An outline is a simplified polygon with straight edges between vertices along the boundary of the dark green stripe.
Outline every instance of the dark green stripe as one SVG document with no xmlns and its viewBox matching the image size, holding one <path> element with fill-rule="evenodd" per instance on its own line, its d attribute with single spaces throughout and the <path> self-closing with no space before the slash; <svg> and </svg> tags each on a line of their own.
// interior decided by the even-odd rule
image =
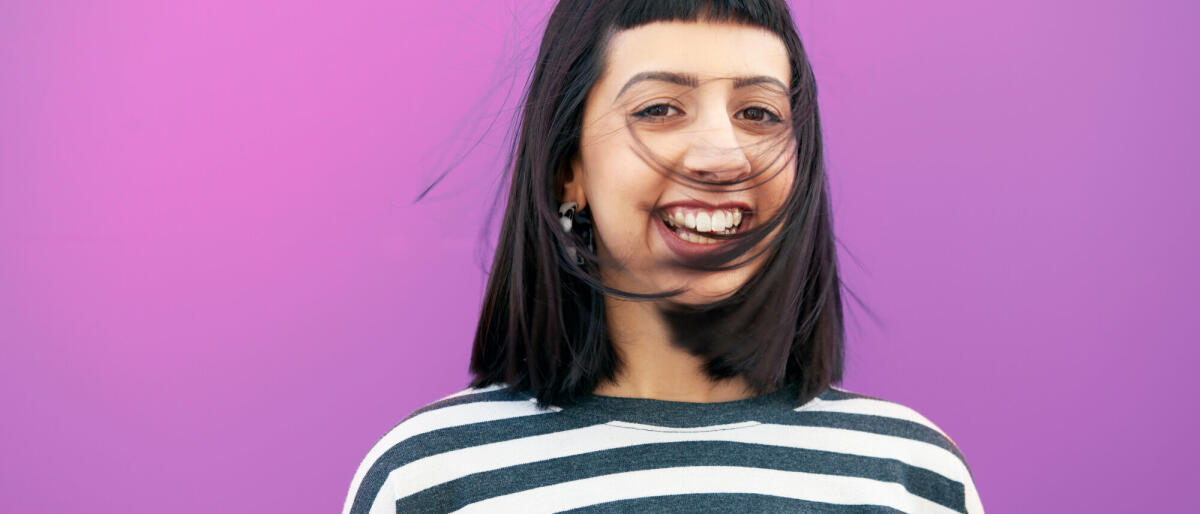
<svg viewBox="0 0 1200 514">
<path fill-rule="evenodd" d="M 430 411 L 452 406 L 479 402 L 492 401 L 521 401 L 525 399 L 520 396 L 516 395 L 506 388 L 502 388 L 494 391 L 490 391 L 475 393 L 469 393 L 457 397 L 440 400 L 427 405 L 409 414 L 405 419 Z"/>
<path fill-rule="evenodd" d="M 352 514 L 367 513 L 374 498 L 380 490 L 391 471 L 416 460 L 440 453 L 507 440 L 541 435 L 593 425 L 594 421 L 549 413 L 531 415 L 538 420 L 532 420 L 527 416 L 475 423 L 436 430 L 416 435 L 403 441 L 384 452 L 371 466 L 365 475 L 355 495 L 351 510 Z"/>
<path fill-rule="evenodd" d="M 578 514 L 594 514 L 640 512 L 778 512 L 824 514 L 894 514 L 903 512 L 889 507 L 873 505 L 840 505 L 755 494 L 737 493 L 705 493 L 656 496 L 604 503 L 563 512 Z"/>
<path fill-rule="evenodd" d="M 622 472 L 685 466 L 735 466 L 864 478 L 900 484 L 913 494 L 964 513 L 964 485 L 926 469 L 909 465 L 900 461 L 832 452 L 767 445 L 721 441 L 685 441 L 630 446 L 527 463 L 473 474 L 429 488 L 397 501 L 397 511 L 402 512 L 420 512 L 457 509 L 489 498 L 549 485 Z"/>
<path fill-rule="evenodd" d="M 857 393 L 838 390 L 831 388 L 826 389 L 816 396 L 823 400 L 827 400 L 831 401 L 853 399 L 867 399 L 883 401 L 888 401 L 879 398 Z"/>
<path fill-rule="evenodd" d="M 953 442 L 936 430 L 922 423 L 896 418 L 875 415 L 820 411 L 800 411 L 798 412 L 776 413 L 760 415 L 758 420 L 764 423 L 798 426 L 808 426 L 846 429 L 905 438 L 935 445 L 952 453 L 965 463 L 965 459 Z"/>
</svg>

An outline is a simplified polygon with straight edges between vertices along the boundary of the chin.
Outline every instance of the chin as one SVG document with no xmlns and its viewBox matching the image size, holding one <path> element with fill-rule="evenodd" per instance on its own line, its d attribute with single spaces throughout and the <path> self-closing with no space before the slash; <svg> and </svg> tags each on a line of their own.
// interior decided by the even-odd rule
<svg viewBox="0 0 1200 514">
<path fill-rule="evenodd" d="M 744 281 L 728 280 L 698 280 L 688 284 L 686 291 L 672 299 L 676 303 L 693 306 L 710 303 L 726 299 L 734 294 Z"/>
</svg>

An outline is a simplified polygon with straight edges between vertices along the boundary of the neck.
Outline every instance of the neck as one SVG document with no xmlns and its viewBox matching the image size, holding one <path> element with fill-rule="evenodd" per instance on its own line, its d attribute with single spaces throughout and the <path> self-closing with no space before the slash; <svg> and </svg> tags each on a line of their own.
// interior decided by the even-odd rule
<svg viewBox="0 0 1200 514">
<path fill-rule="evenodd" d="M 669 329 L 653 302 L 628 300 L 605 296 L 606 318 L 610 339 L 622 363 L 615 380 L 599 384 L 593 394 L 604 396 L 643 398 L 689 402 L 712 402 L 733 401 L 751 397 L 756 395 L 741 376 L 715 382 L 703 372 L 704 359 L 694 356 L 671 344 Z"/>
</svg>

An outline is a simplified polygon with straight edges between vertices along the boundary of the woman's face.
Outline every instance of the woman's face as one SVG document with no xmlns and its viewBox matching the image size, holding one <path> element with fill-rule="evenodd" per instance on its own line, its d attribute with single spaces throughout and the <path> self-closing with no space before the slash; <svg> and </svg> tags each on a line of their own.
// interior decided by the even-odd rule
<svg viewBox="0 0 1200 514">
<path fill-rule="evenodd" d="M 617 33 L 610 42 L 604 74 L 591 89 L 585 105 L 579 155 L 572 162 L 573 174 L 565 189 L 566 197 L 590 208 L 595 224 L 596 248 L 601 258 L 618 260 L 623 266 L 600 266 L 604 283 L 631 292 L 650 293 L 682 288 L 687 291 L 674 299 L 685 304 L 715 301 L 735 291 L 761 266 L 765 253 L 742 267 L 716 272 L 694 271 L 673 264 L 715 250 L 717 242 L 698 233 L 743 230 L 774 215 L 786 198 L 795 178 L 794 139 L 790 131 L 788 86 L 791 72 L 787 50 L 781 39 L 769 31 L 740 25 L 698 22 L 652 23 Z M 675 177 L 639 154 L 635 137 L 663 164 L 689 177 L 710 182 L 740 180 L 755 174 L 752 180 L 714 190 Z M 669 221 L 658 214 L 665 210 Z"/>
</svg>

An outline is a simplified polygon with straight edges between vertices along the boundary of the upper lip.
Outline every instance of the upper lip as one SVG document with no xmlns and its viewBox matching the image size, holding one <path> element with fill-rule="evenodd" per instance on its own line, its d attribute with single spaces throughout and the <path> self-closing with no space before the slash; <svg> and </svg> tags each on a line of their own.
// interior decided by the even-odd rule
<svg viewBox="0 0 1200 514">
<path fill-rule="evenodd" d="M 743 202 L 731 201 L 723 202 L 718 204 L 714 204 L 698 200 L 691 199 L 673 202 L 662 205 L 658 207 L 663 210 L 668 210 L 672 208 L 683 207 L 687 208 L 718 209 L 723 209 L 736 208 L 744 212 L 751 212 L 750 206 Z"/>
</svg>

